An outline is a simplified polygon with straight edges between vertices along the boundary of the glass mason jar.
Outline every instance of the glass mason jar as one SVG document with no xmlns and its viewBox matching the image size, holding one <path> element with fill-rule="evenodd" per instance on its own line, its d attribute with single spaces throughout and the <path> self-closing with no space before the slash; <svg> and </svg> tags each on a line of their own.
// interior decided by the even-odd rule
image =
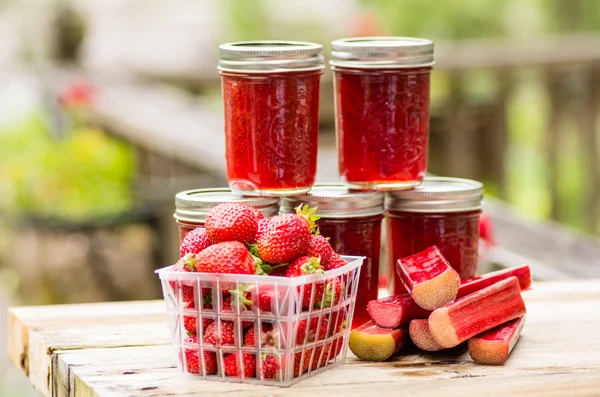
<svg viewBox="0 0 600 397">
<path fill-rule="evenodd" d="M 438 177 L 426 177 L 421 185 L 412 190 L 389 192 L 386 198 L 388 276 L 390 293 L 394 294 L 406 292 L 397 272 L 397 260 L 421 251 L 433 245 L 437 246 L 453 268 L 457 271 L 462 279 L 474 277 L 477 273 L 479 236 L 479 217 L 483 203 L 483 185 L 479 182 L 467 179 Z"/>
<path fill-rule="evenodd" d="M 227 173 L 229 185 L 236 193 L 250 195 L 287 195 L 307 192 L 315 182 L 319 121 L 319 98 L 320 80 L 324 66 L 322 46 L 318 44 L 286 41 L 253 41 L 221 44 L 219 69 L 222 77 L 222 93 L 224 105 Z"/>
<path fill-rule="evenodd" d="M 209 188 L 205 189 L 198 189 L 183 191 L 176 194 L 175 199 L 175 204 L 176 208 L 174 216 L 179 226 L 179 230 L 180 244 L 188 232 L 198 227 L 203 227 L 205 223 L 206 217 L 212 208 L 222 203 L 229 202 L 239 202 L 258 209 L 265 217 L 271 217 L 277 214 L 279 209 L 279 198 L 257 197 L 245 197 L 236 195 L 228 188 Z"/>
<path fill-rule="evenodd" d="M 295 207 L 302 204 L 307 204 L 311 207 L 318 206 L 317 213 L 321 218 L 316 222 L 322 235 L 329 238 L 330 243 L 335 252 L 341 255 L 364 256 L 366 257 L 361 269 L 353 322 L 352 327 L 356 327 L 368 321 L 367 304 L 370 300 L 377 299 L 378 291 L 381 233 L 381 226 L 384 210 L 384 197 L 382 193 L 374 192 L 352 192 L 340 184 L 316 184 L 308 194 L 283 198 L 281 212 L 293 212 Z"/>
<path fill-rule="evenodd" d="M 330 63 L 334 72 L 336 123 L 340 175 L 345 183 L 355 189 L 376 190 L 390 190 L 407 189 L 417 186 L 425 176 L 428 158 L 430 75 L 433 63 L 433 42 L 427 39 L 395 37 L 366 37 L 341 39 L 332 42 L 332 54 Z"/>
</svg>

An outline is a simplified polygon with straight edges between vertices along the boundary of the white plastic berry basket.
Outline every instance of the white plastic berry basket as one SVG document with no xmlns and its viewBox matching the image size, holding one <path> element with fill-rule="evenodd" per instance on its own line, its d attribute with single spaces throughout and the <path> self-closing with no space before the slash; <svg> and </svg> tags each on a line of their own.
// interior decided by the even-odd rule
<svg viewBox="0 0 600 397">
<path fill-rule="evenodd" d="M 200 273 L 176 271 L 171 266 L 155 271 L 160 277 L 170 322 L 173 342 L 177 355 L 178 366 L 185 375 L 217 381 L 251 383 L 286 387 L 331 368 L 341 365 L 345 361 L 363 257 L 343 256 L 348 263 L 342 267 L 322 273 L 293 278 L 250 275 Z M 254 345 L 251 338 L 248 333 L 254 333 Z"/>
</svg>

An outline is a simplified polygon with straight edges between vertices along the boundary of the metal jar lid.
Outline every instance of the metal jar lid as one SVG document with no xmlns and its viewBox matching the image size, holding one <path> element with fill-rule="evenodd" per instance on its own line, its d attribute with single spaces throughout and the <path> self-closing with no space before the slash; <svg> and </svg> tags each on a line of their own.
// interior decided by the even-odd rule
<svg viewBox="0 0 600 397">
<path fill-rule="evenodd" d="M 483 184 L 473 180 L 459 178 L 439 177 L 426 177 L 422 183 L 414 189 L 401 191 L 389 192 L 386 196 L 386 210 L 414 212 L 457 212 L 477 210 L 481 209 L 483 204 Z"/>
<path fill-rule="evenodd" d="M 395 37 L 356 37 L 339 39 L 332 42 L 332 51 L 330 63 L 333 67 L 362 68 L 404 68 L 425 67 L 434 65 L 434 43 L 430 40 L 419 38 Z"/>
<path fill-rule="evenodd" d="M 311 190 L 305 194 L 286 197 L 282 197 L 281 210 L 282 213 L 293 212 L 298 205 L 307 204 L 311 207 L 318 207 L 317 214 L 324 218 L 348 218 L 363 217 L 383 214 L 384 210 L 384 197 L 383 193 L 377 192 L 353 192 L 341 184 L 315 184 Z"/>
<path fill-rule="evenodd" d="M 223 72 L 267 73 L 307 71 L 323 69 L 324 65 L 323 49 L 322 45 L 308 42 L 284 41 L 246 41 L 229 43 L 220 45 L 220 60 L 218 69 Z"/>
<path fill-rule="evenodd" d="M 266 217 L 270 217 L 277 214 L 279 207 L 279 199 L 270 197 L 248 197 L 236 195 L 228 188 L 210 188 L 206 189 L 198 189 L 183 191 L 176 194 L 175 199 L 176 210 L 173 217 L 179 221 L 198 223 L 204 223 L 206 217 L 212 208 L 222 203 L 229 202 L 235 202 L 242 203 L 257 209 Z"/>
</svg>

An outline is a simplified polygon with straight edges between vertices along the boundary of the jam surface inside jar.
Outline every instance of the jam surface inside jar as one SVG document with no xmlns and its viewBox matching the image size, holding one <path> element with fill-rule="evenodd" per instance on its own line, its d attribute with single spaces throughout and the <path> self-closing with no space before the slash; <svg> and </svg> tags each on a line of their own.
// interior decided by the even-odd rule
<svg viewBox="0 0 600 397">
<path fill-rule="evenodd" d="M 379 273 L 381 229 L 382 214 L 363 218 L 335 219 L 323 218 L 317 221 L 321 234 L 329 239 L 331 245 L 335 252 L 342 255 L 362 256 L 366 257 L 360 271 L 359 288 L 356 299 L 354 316 L 352 324 L 352 329 L 370 320 L 366 310 L 368 301 L 377 299 Z"/>
<path fill-rule="evenodd" d="M 338 134 L 339 166 L 342 179 L 351 185 L 378 187 L 409 187 L 416 186 L 426 174 L 428 155 L 429 118 L 430 66 L 425 68 L 365 70 L 340 68 L 335 69 L 335 85 L 336 119 Z"/>
<path fill-rule="evenodd" d="M 417 213 L 394 211 L 388 211 L 387 217 L 388 247 L 388 275 L 390 283 L 390 293 L 396 294 L 407 292 L 404 287 L 396 270 L 396 264 L 398 259 L 414 254 L 434 245 L 438 247 L 442 254 L 459 274 L 462 279 L 475 277 L 477 272 L 479 235 L 479 220 L 480 210 L 464 212 L 434 213 Z"/>
</svg>

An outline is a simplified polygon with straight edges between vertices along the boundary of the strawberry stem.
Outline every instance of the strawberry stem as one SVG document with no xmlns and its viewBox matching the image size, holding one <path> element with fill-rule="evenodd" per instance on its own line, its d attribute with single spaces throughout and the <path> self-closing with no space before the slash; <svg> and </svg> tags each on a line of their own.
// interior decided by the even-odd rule
<svg viewBox="0 0 600 397">
<path fill-rule="evenodd" d="M 238 306 L 243 310 L 249 310 L 249 308 L 254 303 L 246 297 L 247 292 L 255 286 L 251 284 L 246 285 L 242 284 L 236 289 L 229 290 L 231 297 L 231 302 L 232 306 Z"/>
<path fill-rule="evenodd" d="M 315 235 L 319 235 L 320 233 L 318 226 L 316 225 L 316 221 L 320 219 L 320 216 L 316 214 L 317 207 L 310 208 L 309 205 L 304 205 L 300 204 L 299 206 L 295 208 L 297 215 L 304 217 L 308 221 L 311 234 Z"/>
</svg>

